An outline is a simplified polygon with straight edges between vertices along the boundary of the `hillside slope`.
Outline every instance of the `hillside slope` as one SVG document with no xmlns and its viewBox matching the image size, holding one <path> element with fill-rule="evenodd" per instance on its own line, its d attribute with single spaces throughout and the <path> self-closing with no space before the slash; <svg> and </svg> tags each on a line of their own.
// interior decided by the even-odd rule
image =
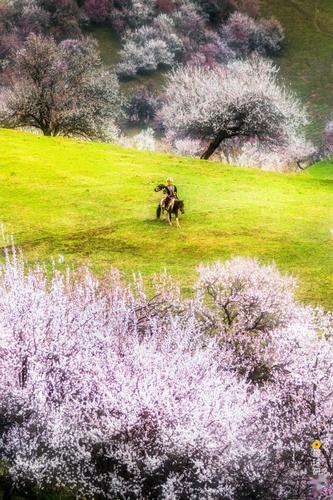
<svg viewBox="0 0 333 500">
<path fill-rule="evenodd" d="M 275 63 L 281 68 L 281 80 L 298 96 L 308 109 L 310 121 L 308 128 L 308 136 L 316 142 L 320 142 L 325 123 L 333 118 L 333 0 L 261 0 L 262 16 L 269 17 L 273 16 L 281 22 L 285 30 L 286 38 L 281 51 L 274 59 Z M 92 34 L 98 41 L 103 61 L 107 66 L 112 66 L 119 61 L 119 51 L 121 47 L 121 42 L 119 38 L 110 28 L 99 26 L 93 26 L 88 29 L 88 33 Z M 139 76 L 133 80 L 122 82 L 122 88 L 125 92 L 141 84 L 161 89 L 165 82 L 166 72 L 158 71 L 149 75 Z"/>
<path fill-rule="evenodd" d="M 279 55 L 275 58 L 275 62 L 281 67 L 281 75 L 288 86 L 297 93 L 307 107 L 311 118 L 311 124 L 309 128 L 309 136 L 318 141 L 321 136 L 323 128 L 327 121 L 333 119 L 333 0 L 262 0 L 262 11 L 264 16 L 274 16 L 281 22 L 285 30 L 286 38 L 283 49 Z"/>
<path fill-rule="evenodd" d="M 275 260 L 281 270 L 295 274 L 300 280 L 299 298 L 333 307 L 333 240 L 329 230 L 333 227 L 333 165 L 327 164 L 314 167 L 304 174 L 271 174 L 252 169 L 240 169 L 216 163 L 153 153 L 138 152 L 102 144 L 76 142 L 61 138 L 53 139 L 17 132 L 0 130 L 0 195 L 1 205 L 0 220 L 5 223 L 6 231 L 14 234 L 16 243 L 22 248 L 27 259 L 49 261 L 50 256 L 64 255 L 66 263 L 80 264 L 89 261 L 97 272 L 107 271 L 112 266 L 120 268 L 128 276 L 134 271 L 140 271 L 145 275 L 168 268 L 186 288 L 195 275 L 195 267 L 198 263 L 227 258 L 234 255 L 256 256 L 265 262 Z M 173 175 L 186 208 L 181 230 L 155 220 L 155 209 L 160 197 L 152 189 L 169 175 Z"/>
</svg>

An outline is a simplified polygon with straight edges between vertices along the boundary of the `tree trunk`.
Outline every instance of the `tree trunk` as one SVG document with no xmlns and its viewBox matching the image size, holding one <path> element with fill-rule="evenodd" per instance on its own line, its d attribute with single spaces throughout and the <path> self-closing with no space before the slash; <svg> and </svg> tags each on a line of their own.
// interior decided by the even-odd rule
<svg viewBox="0 0 333 500">
<path fill-rule="evenodd" d="M 10 500 L 13 498 L 14 490 L 14 486 L 11 480 L 8 479 L 4 487 L 2 499 L 5 500 Z"/>
<path fill-rule="evenodd" d="M 212 155 L 224 139 L 230 138 L 234 135 L 229 133 L 228 134 L 225 130 L 221 130 L 209 145 L 205 152 L 201 155 L 201 159 L 203 159 L 208 160 Z"/>
<path fill-rule="evenodd" d="M 41 127 L 41 129 L 43 133 L 44 136 L 50 136 L 52 135 L 52 131 L 50 126 L 48 125 L 50 124 L 45 124 L 44 126 L 44 123 Z"/>
</svg>

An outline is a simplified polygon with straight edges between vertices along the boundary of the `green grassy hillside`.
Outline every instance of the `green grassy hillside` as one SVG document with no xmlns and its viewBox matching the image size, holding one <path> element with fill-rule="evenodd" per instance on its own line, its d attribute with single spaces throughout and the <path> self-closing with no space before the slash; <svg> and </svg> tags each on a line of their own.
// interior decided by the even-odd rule
<svg viewBox="0 0 333 500">
<path fill-rule="evenodd" d="M 308 108 L 312 124 L 309 128 L 309 136 L 318 140 L 321 136 L 324 125 L 329 119 L 333 119 L 333 0 L 262 0 L 262 9 L 263 15 L 276 17 L 282 24 L 285 30 L 286 38 L 283 50 L 274 60 L 281 68 L 281 74 L 285 82 L 297 93 Z"/>
<path fill-rule="evenodd" d="M 198 263 L 227 258 L 235 255 L 256 256 L 265 262 L 275 260 L 281 270 L 290 272 L 300 278 L 299 298 L 333 307 L 333 239 L 329 231 L 333 226 L 333 164 L 321 164 L 302 174 L 281 174 L 265 173 L 258 170 L 235 168 L 221 164 L 166 155 L 128 150 L 103 144 L 76 142 L 61 138 L 53 139 L 17 132 L 0 130 L 0 192 L 1 208 L 0 219 L 5 223 L 6 231 L 14 234 L 16 243 L 22 248 L 28 260 L 47 260 L 52 256 L 64 255 L 66 263 L 77 265 L 89 261 L 97 272 L 105 271 L 116 265 L 129 276 L 133 271 L 140 271 L 145 275 L 168 268 L 186 287 L 195 276 L 195 267 Z M 160 197 L 152 189 L 169 175 L 173 175 L 187 208 L 180 229 L 155 220 L 155 208 Z"/>
</svg>

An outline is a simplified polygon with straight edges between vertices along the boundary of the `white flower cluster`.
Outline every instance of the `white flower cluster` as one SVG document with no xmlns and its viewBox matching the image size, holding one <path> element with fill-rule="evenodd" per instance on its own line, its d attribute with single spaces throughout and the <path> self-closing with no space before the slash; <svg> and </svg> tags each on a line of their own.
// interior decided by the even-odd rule
<svg viewBox="0 0 333 500">
<path fill-rule="evenodd" d="M 274 266 L 260 266 L 256 261 L 241 259 L 200 267 L 192 299 L 183 299 L 176 284 L 165 275 L 155 279 L 150 299 L 139 279 L 131 286 L 123 284 L 117 271 L 100 282 L 85 269 L 72 276 L 54 270 L 50 281 L 44 269 L 26 270 L 21 258 L 14 253 L 0 269 L 0 458 L 16 488 L 65 489 L 78 496 L 106 498 L 168 499 L 197 498 L 236 500 L 241 498 L 308 499 L 314 482 L 311 443 L 320 439 L 321 448 L 316 465 L 327 479 L 322 491 L 323 499 L 331 496 L 333 405 L 333 319 L 322 311 L 303 307 L 294 300 L 294 280 L 280 275 Z"/>
<path fill-rule="evenodd" d="M 132 137 L 122 135 L 118 138 L 117 143 L 122 146 L 128 148 L 132 148 L 137 149 L 143 151 L 156 151 L 156 144 L 155 133 L 152 128 L 148 128 L 143 130 L 137 134 Z"/>
</svg>

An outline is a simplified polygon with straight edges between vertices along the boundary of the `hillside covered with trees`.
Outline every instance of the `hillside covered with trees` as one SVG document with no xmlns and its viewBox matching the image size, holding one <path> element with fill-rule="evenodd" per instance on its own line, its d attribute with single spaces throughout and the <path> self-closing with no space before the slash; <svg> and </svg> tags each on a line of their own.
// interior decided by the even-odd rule
<svg viewBox="0 0 333 500">
<path fill-rule="evenodd" d="M 5 127 L 32 127 L 48 134 L 59 134 L 114 141 L 141 149 L 157 149 L 184 155 L 221 158 L 231 163 L 277 170 L 304 168 L 329 152 L 327 136 L 330 125 L 316 147 L 305 136 L 310 124 L 308 113 L 287 82 L 281 81 L 277 68 L 267 60 L 282 54 L 288 44 L 283 27 L 274 17 L 265 17 L 257 0 L 194 1 L 176 0 L 145 2 L 137 0 L 122 2 L 107 0 L 102 2 L 66 0 L 59 2 L 40 0 L 16 0 L 3 2 L 1 10 L 0 66 L 2 70 L 2 83 L 0 120 Z M 210 84 L 220 74 L 218 87 L 232 88 L 231 81 L 234 73 L 236 94 L 217 95 L 212 84 L 194 102 L 200 111 L 191 126 L 184 126 L 182 104 L 176 110 L 174 102 L 172 127 L 167 117 L 173 82 L 180 84 L 181 78 L 193 79 L 199 69 L 209 75 Z M 92 38 L 99 28 L 118 39 L 113 65 L 107 66 L 99 56 L 105 54 Z M 151 84 L 162 75 L 164 86 Z M 223 116 L 209 111 L 224 108 Z M 183 92 L 186 103 L 192 102 L 192 97 Z M 268 82 L 259 89 L 255 87 L 259 81 Z M 59 77 L 68 73 L 67 82 Z M 192 112 L 186 108 L 187 120 Z M 135 138 L 130 130 L 138 130 Z M 244 77 L 243 85 L 236 83 Z M 288 117 L 282 109 L 290 111 Z"/>
</svg>

